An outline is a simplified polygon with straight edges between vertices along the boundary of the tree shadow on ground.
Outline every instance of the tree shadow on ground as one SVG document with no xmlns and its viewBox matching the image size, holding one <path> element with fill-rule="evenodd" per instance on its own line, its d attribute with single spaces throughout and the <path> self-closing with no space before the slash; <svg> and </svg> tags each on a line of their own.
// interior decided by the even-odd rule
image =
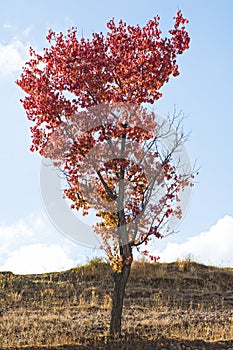
<svg viewBox="0 0 233 350">
<path fill-rule="evenodd" d="M 9 348 L 6 350 L 73 350 L 162 350 L 160 349 L 167 350 L 177 348 L 178 344 L 184 349 L 189 348 L 190 350 L 195 349 L 195 350 L 200 349 L 216 350 L 229 349 L 233 347 L 233 340 L 227 341 L 210 342 L 206 342 L 199 340 L 192 341 L 188 340 L 167 339 L 165 338 L 155 341 L 140 338 L 138 335 L 131 336 L 126 338 L 122 337 L 121 339 L 115 340 L 107 338 L 103 340 L 98 340 L 94 341 L 89 339 L 82 339 L 79 345 L 65 345 L 54 347 L 56 346 L 43 346 L 33 347 L 33 346 L 18 348 Z"/>
</svg>

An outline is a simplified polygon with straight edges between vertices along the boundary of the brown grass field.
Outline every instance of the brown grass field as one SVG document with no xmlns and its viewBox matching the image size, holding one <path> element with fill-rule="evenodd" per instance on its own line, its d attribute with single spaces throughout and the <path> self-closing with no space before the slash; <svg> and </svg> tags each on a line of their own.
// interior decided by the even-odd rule
<svg viewBox="0 0 233 350">
<path fill-rule="evenodd" d="M 96 259 L 86 265 L 62 272 L 49 273 L 37 275 L 15 275 L 10 272 L 0 272 L 0 350 L 11 349 L 48 349 L 59 350 L 98 349 L 102 350 L 120 349 L 139 350 L 168 349 L 178 350 L 205 349 L 233 350 L 233 268 L 220 268 L 198 264 L 189 260 L 172 263 L 158 263 L 134 262 L 126 291 L 122 322 L 122 337 L 117 340 L 109 339 L 108 330 L 111 306 L 111 294 L 113 287 L 110 266 L 106 263 Z"/>
</svg>

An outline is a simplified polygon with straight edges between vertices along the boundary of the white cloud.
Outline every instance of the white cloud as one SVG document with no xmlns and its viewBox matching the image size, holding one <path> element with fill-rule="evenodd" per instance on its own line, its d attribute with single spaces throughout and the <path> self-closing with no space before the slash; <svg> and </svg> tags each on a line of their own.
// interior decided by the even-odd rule
<svg viewBox="0 0 233 350">
<path fill-rule="evenodd" d="M 217 221 L 208 231 L 199 234 L 190 238 L 186 242 L 180 243 L 168 243 L 166 247 L 163 251 L 156 250 L 155 254 L 160 256 L 160 262 L 170 262 L 175 261 L 178 259 L 184 259 L 190 256 L 197 261 L 208 265 L 223 266 L 233 267 L 233 217 L 229 216 L 225 216 Z"/>
<path fill-rule="evenodd" d="M 13 25 L 9 23 L 5 23 L 4 25 L 3 23 L 3 28 L 6 29 L 7 29 L 11 30 L 13 27 Z"/>
<path fill-rule="evenodd" d="M 0 224 L 0 271 L 11 271 L 14 273 L 22 274 L 33 273 L 42 273 L 52 271 L 58 271 L 68 269 L 84 262 L 90 252 L 87 253 L 87 248 L 83 248 L 67 239 L 53 228 L 46 215 L 32 214 L 25 219 L 21 219 L 17 222 L 13 224 Z"/>
<path fill-rule="evenodd" d="M 37 214 L 31 214 L 25 219 L 21 219 L 17 222 L 9 225 L 5 224 L 0 225 L 0 239 L 1 243 L 0 248 L 0 264 L 7 254 L 9 254 L 16 249 L 27 242 L 33 243 L 41 238 L 41 234 L 47 234 L 48 240 L 50 236 L 49 234 L 50 229 L 46 228 L 44 223 L 41 217 Z"/>
<path fill-rule="evenodd" d="M 24 44 L 20 41 L 16 39 L 14 39 L 9 43 L 5 44 L 0 42 L 0 74 L 4 76 L 6 76 L 12 73 L 14 73 L 21 70 L 23 65 L 25 64 L 25 62 L 28 58 L 28 45 Z"/>
<path fill-rule="evenodd" d="M 17 274 L 27 274 L 47 272 L 64 270 L 71 268 L 75 266 L 75 261 L 71 258 L 69 258 L 67 254 L 61 246 L 57 245 L 51 245 L 47 246 L 42 244 L 33 244 L 31 245 L 23 246 L 18 249 L 11 254 L 0 268 L 1 271 L 11 271 Z"/>
</svg>

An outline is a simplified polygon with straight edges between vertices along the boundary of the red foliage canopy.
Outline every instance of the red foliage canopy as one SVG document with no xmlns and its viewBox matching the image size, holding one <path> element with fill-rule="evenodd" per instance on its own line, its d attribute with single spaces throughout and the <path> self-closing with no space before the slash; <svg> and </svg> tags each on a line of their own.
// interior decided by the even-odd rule
<svg viewBox="0 0 233 350">
<path fill-rule="evenodd" d="M 172 202 L 179 200 L 177 193 L 189 184 L 189 174 L 178 175 L 175 168 L 171 163 L 172 152 L 160 153 L 156 142 L 160 132 L 153 113 L 146 113 L 140 106 L 144 103 L 152 104 L 162 96 L 160 89 L 169 79 L 170 75 L 179 76 L 176 57 L 188 49 L 190 39 L 184 25 L 188 22 L 178 10 L 173 29 L 169 31 L 171 38 L 162 38 L 159 28 L 159 16 L 155 17 L 143 27 L 126 25 L 121 19 L 117 27 L 113 19 L 107 23 L 108 31 L 105 35 L 94 33 L 91 39 L 78 39 L 76 28 L 69 29 L 66 36 L 49 31 L 47 38 L 51 47 L 44 49 L 43 55 L 36 53 L 31 47 L 30 51 L 31 59 L 25 64 L 21 78 L 17 83 L 27 94 L 22 102 L 28 118 L 34 124 L 31 128 L 32 138 L 32 151 L 37 150 L 44 156 L 57 160 L 66 175 L 70 188 L 64 192 L 73 202 L 73 207 L 77 209 L 84 208 L 84 215 L 93 206 L 103 221 L 96 225 L 96 229 L 102 236 L 108 256 L 113 259 L 112 249 L 107 242 L 111 233 L 119 244 L 119 227 L 134 222 L 133 229 L 124 231 L 131 246 L 137 246 L 148 241 L 150 235 L 161 237 L 158 228 L 162 221 L 172 215 L 180 217 L 181 211 L 179 207 L 172 208 Z M 145 176 L 144 172 L 132 155 L 132 142 L 138 142 L 137 158 L 145 161 L 150 174 L 157 174 L 151 177 Z M 155 204 L 149 204 L 148 200 L 152 193 L 152 184 L 166 188 L 166 192 Z M 94 189 L 100 201 L 90 199 L 90 188 Z M 144 215 L 144 223 L 139 229 L 136 217 Z M 89 192 L 81 180 L 86 172 Z M 176 139 L 173 151 L 180 146 L 181 139 Z M 98 145 L 99 151 L 92 154 L 91 150 Z M 127 181 L 131 184 L 128 188 L 120 180 Z M 101 106 L 101 110 L 96 114 L 96 106 Z M 106 203 L 114 203 L 110 210 Z M 115 242 L 113 252 L 118 252 Z M 118 109 L 124 104 L 123 112 Z M 109 113 L 109 106 L 115 106 Z M 107 153 L 105 143 L 110 147 Z M 145 143 L 150 140 L 152 144 Z"/>
<path fill-rule="evenodd" d="M 175 18 L 174 28 L 170 32 L 171 38 L 162 38 L 159 28 L 159 17 L 155 17 L 147 23 L 144 27 L 128 25 L 121 20 L 117 27 L 112 19 L 107 24 L 109 31 L 106 35 L 93 33 L 91 40 L 83 38 L 78 41 L 76 29 L 68 30 L 67 36 L 49 31 L 47 38 L 50 43 L 55 43 L 51 47 L 45 49 L 44 55 L 37 54 L 31 47 L 30 54 L 32 58 L 26 63 L 21 79 L 16 82 L 28 95 L 23 101 L 23 105 L 27 113 L 28 118 L 37 124 L 32 129 L 33 144 L 36 149 L 40 148 L 45 136 L 43 132 L 39 132 L 40 128 L 55 129 L 60 121 L 57 116 L 65 115 L 67 118 L 77 111 L 78 107 L 88 107 L 102 103 L 109 104 L 115 102 L 130 102 L 136 104 L 140 104 L 144 102 L 152 103 L 162 96 L 160 89 L 169 79 L 171 75 L 175 76 L 179 75 L 176 56 L 183 53 L 189 46 L 190 37 L 184 27 L 188 21 L 183 17 L 179 10 Z M 68 91 L 75 98 L 71 99 L 66 98 L 63 91 Z"/>
</svg>

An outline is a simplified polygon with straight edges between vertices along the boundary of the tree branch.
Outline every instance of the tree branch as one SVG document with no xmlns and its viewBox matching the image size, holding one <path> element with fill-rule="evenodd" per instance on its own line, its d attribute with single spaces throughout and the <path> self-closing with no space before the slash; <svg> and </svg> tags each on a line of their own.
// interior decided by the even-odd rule
<svg viewBox="0 0 233 350">
<path fill-rule="evenodd" d="M 99 170 L 96 170 L 96 172 L 99 178 L 107 193 L 111 199 L 115 200 L 117 199 L 117 195 L 114 195 L 114 194 L 110 188 L 108 186 L 101 174 Z"/>
</svg>

